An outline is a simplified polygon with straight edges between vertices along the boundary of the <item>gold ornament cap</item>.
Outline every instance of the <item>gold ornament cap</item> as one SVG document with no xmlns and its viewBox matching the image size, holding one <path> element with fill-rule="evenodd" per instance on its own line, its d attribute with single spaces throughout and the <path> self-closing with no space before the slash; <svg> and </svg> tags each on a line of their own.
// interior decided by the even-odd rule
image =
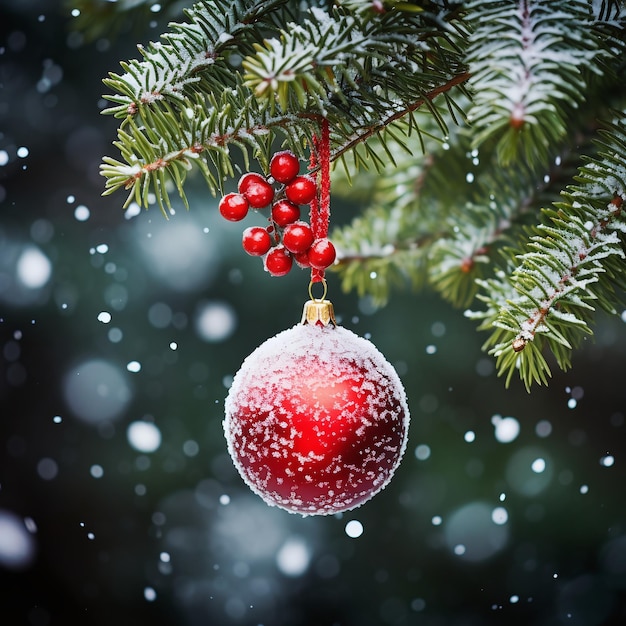
<svg viewBox="0 0 626 626">
<path fill-rule="evenodd" d="M 309 294 L 311 299 L 304 304 L 301 323 L 325 326 L 331 326 L 336 327 L 337 325 L 335 318 L 333 305 L 330 301 L 325 299 L 327 291 L 326 281 L 322 281 L 324 290 L 321 298 L 314 298 L 312 294 L 312 281 L 309 286 Z"/>
</svg>

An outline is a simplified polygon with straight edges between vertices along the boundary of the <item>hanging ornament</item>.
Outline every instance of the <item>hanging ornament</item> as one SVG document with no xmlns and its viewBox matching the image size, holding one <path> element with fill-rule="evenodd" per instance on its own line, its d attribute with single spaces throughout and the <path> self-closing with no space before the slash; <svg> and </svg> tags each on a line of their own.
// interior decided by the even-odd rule
<svg viewBox="0 0 626 626">
<path fill-rule="evenodd" d="M 248 486 L 268 503 L 302 515 L 327 515 L 355 508 L 371 498 L 389 483 L 406 448 L 409 414 L 404 389 L 395 370 L 371 342 L 336 324 L 331 303 L 324 299 L 312 299 L 305 304 L 302 323 L 282 332 L 265 342 L 246 359 L 235 377 L 227 398 L 224 426 L 229 451 L 237 469 Z"/>
<path fill-rule="evenodd" d="M 297 176 L 292 153 L 282 152 L 272 162 L 271 170 L 274 180 L 294 185 L 286 200 L 278 199 L 273 208 L 282 218 L 291 212 L 296 217 L 282 221 L 274 218 L 270 232 L 282 238 L 264 256 L 265 267 L 274 276 L 288 273 L 294 258 L 299 266 L 311 268 L 310 299 L 305 305 L 301 323 L 269 339 L 247 357 L 234 378 L 225 403 L 224 429 L 229 452 L 238 471 L 249 487 L 269 504 L 303 515 L 328 515 L 352 509 L 366 502 L 388 484 L 400 462 L 407 443 L 409 415 L 405 392 L 397 373 L 371 342 L 336 324 L 332 305 L 326 298 L 324 271 L 335 259 L 335 248 L 327 237 L 330 209 L 329 130 L 327 121 L 323 119 L 320 138 L 314 138 L 310 169 L 320 168 L 320 186 L 309 176 Z M 252 205 L 272 200 L 257 176 L 246 180 L 238 191 Z M 261 255 L 266 251 L 267 240 L 260 232 L 248 230 L 244 234 L 243 247 L 252 255 Z M 310 226 L 299 220 L 293 203 L 310 203 Z M 323 298 L 313 298 L 312 289 L 317 282 L 323 285 Z M 265 197 L 257 202 L 246 197 L 249 189 Z M 229 198 L 228 207 L 240 205 L 239 198 Z M 314 183 L 316 191 L 311 198 L 310 183 Z"/>
</svg>

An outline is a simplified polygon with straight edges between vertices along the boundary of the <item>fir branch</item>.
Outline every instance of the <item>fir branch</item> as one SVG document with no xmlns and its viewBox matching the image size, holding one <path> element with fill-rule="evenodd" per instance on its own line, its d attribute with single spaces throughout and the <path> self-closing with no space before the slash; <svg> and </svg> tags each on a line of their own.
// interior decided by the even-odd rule
<svg viewBox="0 0 626 626">
<path fill-rule="evenodd" d="M 468 166 L 467 160 L 459 160 L 458 155 L 464 152 L 471 158 L 470 184 L 466 185 L 466 197 L 472 198 L 460 206 L 438 190 L 435 200 L 430 198 L 425 202 L 452 202 L 455 207 L 446 220 L 449 226 L 446 234 L 437 240 L 429 254 L 429 281 L 444 299 L 459 307 L 468 307 L 479 290 L 479 283 L 484 277 L 493 273 L 501 249 L 506 245 L 511 245 L 526 222 L 534 219 L 536 208 L 547 200 L 553 202 L 556 198 L 550 190 L 569 168 L 566 150 L 553 161 L 551 168 L 534 170 L 528 167 L 500 168 L 495 154 L 466 147 L 467 137 L 457 142 L 454 158 L 446 158 L 446 169 L 432 169 L 437 178 L 427 186 L 439 189 L 452 181 L 458 181 L 452 187 L 457 190 Z M 500 192 L 504 189 L 508 190 L 505 195 Z"/>
<path fill-rule="evenodd" d="M 545 166 L 571 142 L 580 154 L 585 125 L 624 91 L 618 77 L 624 45 L 624 4 L 615 0 L 468 0 L 413 0 L 409 2 L 346 0 L 290 3 L 285 0 L 202 0 L 186 12 L 187 23 L 173 24 L 160 41 L 141 50 L 142 59 L 121 64 L 125 72 L 106 78 L 113 106 L 106 111 L 122 120 L 116 143 L 121 159 L 103 158 L 107 194 L 123 187 L 142 207 L 156 202 L 167 216 L 174 192 L 187 204 L 184 188 L 189 172 L 198 170 L 214 194 L 238 168 L 239 150 L 246 170 L 254 159 L 266 174 L 271 150 L 280 142 L 304 159 L 323 118 L 331 125 L 331 159 L 344 165 L 347 180 L 363 181 L 361 169 L 372 165 L 381 175 L 368 187 L 367 207 L 358 219 L 331 234 L 339 254 L 335 268 L 344 286 L 383 305 L 394 285 L 432 286 L 454 304 L 466 306 L 478 289 L 486 310 L 469 314 L 491 333 L 483 347 L 495 356 L 498 370 L 509 382 L 517 371 L 526 385 L 548 382 L 550 351 L 561 368 L 568 368 L 572 350 L 589 329 L 595 305 L 614 312 L 618 289 L 626 287 L 623 264 L 626 135 L 623 118 L 604 132 L 602 152 L 580 169 L 577 184 L 567 187 L 552 208 L 542 211 L 539 225 L 527 231 L 523 249 L 503 248 L 515 242 L 526 218 L 544 203 L 543 187 L 562 189 Z M 467 122 L 466 85 L 473 90 L 472 128 L 454 128 Z M 341 188 L 340 175 L 333 176 L 333 195 Z M 503 265 L 495 266 L 498 252 L 505 252 Z M 495 156 L 511 167 L 497 169 Z M 579 115 L 573 111 L 585 102 L 588 107 Z"/>
<path fill-rule="evenodd" d="M 468 316 L 483 320 L 480 329 L 493 331 L 485 346 L 495 356 L 499 373 L 506 375 L 507 384 L 517 368 L 527 388 L 534 382 L 545 383 L 551 372 L 546 359 L 541 355 L 545 346 L 553 353 L 560 368 L 567 369 L 570 364 L 572 348 L 576 347 L 585 333 L 591 333 L 588 323 L 594 311 L 593 303 L 613 313 L 617 298 L 615 287 L 623 290 L 626 286 L 622 265 L 624 257 L 623 238 L 626 228 L 623 204 L 626 199 L 626 117 L 602 131 L 601 152 L 579 169 L 578 185 L 570 185 L 563 193 L 563 201 L 542 212 L 543 219 L 530 239 L 527 252 L 514 255 L 516 266 L 509 277 L 505 275 L 480 283 L 486 293 L 478 297 L 487 304 L 487 310 L 481 313 L 468 312 Z"/>
<path fill-rule="evenodd" d="M 335 243 L 338 252 L 336 264 L 332 268 L 341 278 L 343 291 L 355 290 L 359 296 L 370 296 L 375 306 L 383 306 L 388 300 L 391 290 L 395 287 L 405 287 L 407 282 L 416 288 L 424 284 L 425 277 L 427 241 L 431 236 L 423 231 L 422 235 L 423 239 L 415 235 L 419 225 L 415 223 L 414 212 L 408 207 L 396 207 L 390 211 L 385 207 L 375 205 L 370 207 L 348 227 L 333 232 L 332 238 Z"/>
<path fill-rule="evenodd" d="M 253 154 L 266 169 L 272 136 L 282 135 L 297 153 L 304 141 L 309 141 L 317 126 L 318 118 L 314 115 L 271 115 L 267 102 L 260 102 L 242 89 L 222 91 L 220 100 L 205 99 L 198 95 L 185 110 L 176 109 L 163 102 L 157 107 L 143 107 L 139 112 L 139 123 L 131 115 L 118 133 L 118 139 L 114 144 L 120 151 L 125 162 L 105 156 L 100 171 L 106 179 L 105 196 L 121 188 L 130 190 L 123 206 L 127 206 L 133 201 L 146 208 L 153 194 L 165 215 L 172 208 L 168 192 L 169 182 L 173 182 L 179 195 L 187 207 L 184 183 L 188 173 L 195 165 L 200 169 L 212 193 L 222 188 L 223 175 L 234 175 L 229 145 L 234 144 L 240 148 L 247 165 Z M 381 165 L 380 157 L 368 145 L 366 140 L 374 135 L 383 137 L 380 132 L 388 129 L 392 134 L 395 123 L 424 104 L 421 100 L 408 106 L 408 111 L 397 111 L 381 121 L 352 133 L 347 142 L 338 132 L 333 133 L 333 142 L 340 145 L 331 151 L 331 160 L 335 161 L 351 149 L 359 163 L 357 145 L 362 144 L 368 155 Z M 455 80 L 437 90 L 437 94 L 457 84 Z"/>
<path fill-rule="evenodd" d="M 229 51 L 236 50 L 243 55 L 252 50 L 250 38 L 254 40 L 261 38 L 261 29 L 272 24 L 266 18 L 287 0 L 258 0 L 251 2 L 240 0 L 203 0 L 185 12 L 189 22 L 170 24 L 172 31 L 161 36 L 163 41 L 150 44 L 146 47 L 138 46 L 143 59 L 121 63 L 124 74 L 111 73 L 103 82 L 116 93 L 103 96 L 117 105 L 102 112 L 121 118 L 134 115 L 143 107 L 162 100 L 182 105 L 186 96 L 193 92 L 208 93 L 235 86 L 237 74 L 229 63 Z"/>
<path fill-rule="evenodd" d="M 324 11 L 311 7 L 311 18 L 304 19 L 301 23 L 290 23 L 286 29 L 281 29 L 278 37 L 266 38 L 262 44 L 254 44 L 255 54 L 248 56 L 243 62 L 245 85 L 252 89 L 256 97 L 268 99 L 271 109 L 277 102 L 282 112 L 307 108 L 309 100 L 323 112 L 326 94 L 330 92 L 341 98 L 341 92 L 333 68 L 340 72 L 350 85 L 356 87 L 354 79 L 355 71 L 342 71 L 346 57 L 357 58 L 365 49 L 373 44 L 374 40 L 358 30 L 358 23 L 349 16 L 336 14 L 333 19 Z M 376 54 L 376 50 L 370 50 L 371 54 Z"/>
<path fill-rule="evenodd" d="M 341 191 L 353 200 L 355 192 L 364 192 L 355 200 L 369 202 L 369 208 L 349 226 L 332 233 L 341 241 L 340 261 L 336 269 L 341 273 L 343 289 L 376 290 L 376 304 L 384 304 L 393 285 L 384 285 L 385 272 L 380 271 L 378 266 L 395 267 L 394 284 L 407 283 L 420 287 L 427 283 L 455 306 L 468 306 L 478 290 L 476 280 L 491 274 L 500 249 L 515 240 L 516 234 L 529 218 L 533 219 L 535 208 L 546 194 L 546 188 L 559 178 L 565 165 L 563 158 L 557 159 L 549 170 L 536 171 L 520 167 L 507 171 L 499 169 L 492 154 L 471 148 L 471 139 L 461 127 L 446 142 L 429 140 L 421 152 L 416 136 L 404 137 L 403 141 L 386 141 L 390 149 L 384 169 L 377 160 L 369 159 L 382 169 L 374 185 L 368 185 L 368 177 L 349 171 L 346 178 L 354 178 L 351 193 L 345 191 L 345 183 L 341 178 L 333 180 L 334 195 Z M 378 142 L 370 140 L 364 144 L 375 156 L 383 153 Z M 385 210 L 393 222 L 401 221 L 395 230 L 381 225 Z M 402 125 L 397 131 L 409 132 Z M 374 282 L 369 277 L 372 273 L 377 276 Z M 378 225 L 371 229 L 372 220 Z M 410 267 L 409 258 L 413 260 L 414 266 Z M 550 201 L 556 196 L 548 194 Z"/>
<path fill-rule="evenodd" d="M 246 85 L 253 89 L 256 96 L 267 99 L 271 108 L 277 103 L 283 111 L 304 111 L 329 118 L 336 134 L 343 134 L 344 149 L 333 154 L 336 158 L 401 117 L 426 104 L 436 117 L 438 111 L 431 103 L 438 95 L 447 93 L 467 80 L 468 76 L 460 59 L 459 34 L 444 27 L 447 14 L 443 9 L 437 19 L 400 11 L 387 13 L 374 20 L 357 21 L 352 13 L 345 14 L 336 9 L 330 13 L 310 7 L 310 17 L 281 29 L 278 36 L 255 45 L 255 53 L 244 59 Z M 353 129 L 364 129 L 364 133 L 353 133 Z M 463 33 L 460 23 L 454 25 Z"/>
<path fill-rule="evenodd" d="M 411 114 L 426 104 L 430 111 L 435 111 L 434 117 L 444 134 L 448 134 L 449 130 L 446 119 L 431 105 L 437 96 L 444 94 L 454 88 L 463 84 L 469 77 L 468 73 L 464 72 L 455 76 L 444 84 L 433 89 L 433 90 L 407 105 L 398 105 L 382 118 L 360 128 L 351 135 L 346 136 L 342 144 L 331 152 L 331 157 L 333 161 L 342 157 L 346 153 L 355 149 L 359 144 L 363 144 L 371 137 L 392 126 L 396 122 L 408 116 L 410 118 Z"/>
<path fill-rule="evenodd" d="M 601 27 L 600 15 L 610 15 L 601 9 L 598 16 L 593 15 L 587 0 L 516 0 L 473 0 L 468 3 L 469 20 L 477 25 L 471 36 L 467 57 L 471 72 L 474 101 L 468 116 L 474 127 L 474 141 L 477 146 L 495 135 L 498 139 L 498 152 L 503 165 L 516 160 L 547 162 L 553 146 L 558 144 L 566 134 L 571 113 L 584 99 L 589 87 L 589 74 L 602 75 L 603 67 L 610 57 L 617 58 L 624 49 L 624 41 L 615 38 L 612 48 L 606 45 L 606 34 Z M 623 31 L 624 22 L 612 17 L 612 26 Z"/>
<path fill-rule="evenodd" d="M 462 220 L 458 214 L 448 220 L 448 226 L 445 235 L 436 240 L 428 254 L 429 264 L 429 281 L 438 292 L 455 306 L 461 307 L 469 305 L 476 294 L 478 287 L 477 281 L 483 277 L 490 269 L 495 246 L 502 238 L 511 225 L 511 220 L 504 217 L 498 218 L 494 209 L 468 203 L 464 208 Z"/>
<path fill-rule="evenodd" d="M 188 172 L 198 166 L 212 192 L 221 189 L 223 178 L 233 175 L 234 166 L 228 145 L 235 144 L 243 151 L 246 168 L 253 157 L 266 171 L 270 145 L 278 136 L 298 154 L 315 133 L 322 115 L 329 120 L 333 129 L 333 161 L 351 150 L 359 161 L 357 146 L 389 127 L 424 105 L 445 126 L 433 100 L 442 94 L 451 110 L 455 105 L 449 92 L 467 79 L 467 73 L 449 74 L 459 66 L 459 52 L 454 52 L 450 33 L 438 34 L 421 16 L 391 14 L 387 18 L 363 24 L 350 16 L 309 8 L 311 18 L 279 30 L 280 37 L 266 39 L 263 46 L 256 40 L 262 37 L 260 24 L 270 29 L 282 2 L 237 2 L 222 14 L 220 2 L 203 1 L 188 12 L 189 24 L 172 24 L 172 32 L 162 37 L 167 43 L 154 44 L 143 52 L 144 60 L 125 63 L 125 76 L 112 75 L 105 82 L 119 93 L 107 97 L 118 105 L 104 112 L 125 118 L 115 143 L 124 160 L 105 157 L 100 173 L 107 178 L 105 194 L 123 187 L 129 191 L 125 206 L 133 200 L 146 207 L 153 195 L 165 214 L 172 207 L 168 191 L 174 186 L 186 205 L 184 186 Z M 229 46 L 241 53 L 251 51 L 242 64 L 245 76 L 229 67 L 227 79 L 223 52 Z M 369 157 L 381 159 L 364 148 Z M 428 72 L 418 71 L 425 62 Z"/>
<path fill-rule="evenodd" d="M 296 144 L 305 134 L 303 127 L 292 115 L 272 118 L 264 108 L 260 107 L 256 99 L 247 97 L 238 90 L 222 92 L 220 99 L 196 97 L 193 105 L 181 111 L 162 103 L 159 107 L 143 108 L 139 114 L 139 120 L 130 117 L 125 126 L 118 131 L 118 139 L 115 144 L 126 162 L 104 157 L 100 173 L 107 178 L 105 196 L 121 188 L 130 190 L 124 206 L 128 206 L 133 200 L 145 208 L 150 204 L 152 194 L 166 216 L 172 206 L 167 189 L 173 185 L 187 207 L 184 183 L 188 172 L 195 167 L 199 169 L 213 194 L 221 188 L 225 175 L 234 176 L 230 146 L 237 146 L 248 165 L 252 154 L 267 167 L 271 138 L 268 129 L 273 128 L 275 133 L 281 132 Z"/>
<path fill-rule="evenodd" d="M 384 306 L 394 287 L 406 287 L 407 283 L 416 288 L 423 285 L 426 277 L 426 251 L 436 226 L 428 213 L 420 216 L 418 212 L 418 201 L 421 185 L 432 162 L 427 153 L 441 146 L 441 140 L 436 140 L 427 130 L 436 128 L 436 123 L 424 113 L 425 120 L 419 125 L 425 130 L 423 138 L 414 133 L 409 134 L 409 120 L 405 118 L 394 123 L 395 129 L 391 138 L 374 135 L 359 145 L 359 149 L 353 152 L 355 158 L 352 166 L 344 161 L 345 170 L 336 170 L 333 177 L 333 196 L 344 195 L 354 201 L 355 194 L 362 192 L 362 200 L 368 202 L 367 208 L 349 224 L 334 230 L 331 237 L 338 251 L 337 262 L 331 269 L 338 274 L 344 291 L 354 290 L 361 296 L 370 296 L 375 306 Z M 372 163 L 380 168 L 381 175 L 376 177 L 374 186 L 368 187 L 367 169 Z M 374 158 L 382 153 L 381 142 L 387 147 L 389 161 L 383 164 Z M 428 140 L 422 152 L 420 140 Z"/>
<path fill-rule="evenodd" d="M 450 225 L 446 220 L 446 208 L 454 206 L 443 198 L 441 203 L 434 201 L 432 189 L 423 194 L 432 176 L 433 168 L 449 168 L 447 145 L 430 132 L 437 129 L 437 123 L 429 115 L 427 120 L 420 122 L 421 134 L 410 133 L 409 119 L 401 119 L 386 130 L 394 129 L 392 136 L 384 139 L 377 135 L 371 137 L 352 153 L 357 157 L 352 167 L 346 166 L 345 179 L 338 175 L 333 178 L 334 195 L 344 194 L 354 201 L 354 194 L 363 191 L 363 200 L 368 202 L 367 208 L 348 225 L 334 230 L 331 237 L 338 249 L 338 261 L 332 268 L 340 275 L 343 290 L 356 290 L 359 295 L 371 297 L 374 305 L 383 306 L 387 301 L 393 288 L 411 286 L 415 289 L 423 287 L 427 280 L 432 248 L 440 238 L 449 235 Z M 363 170 L 373 163 L 381 171 L 374 186 L 367 187 L 368 177 Z M 386 146 L 387 160 L 383 162 L 379 155 L 383 152 L 382 143 Z"/>
</svg>

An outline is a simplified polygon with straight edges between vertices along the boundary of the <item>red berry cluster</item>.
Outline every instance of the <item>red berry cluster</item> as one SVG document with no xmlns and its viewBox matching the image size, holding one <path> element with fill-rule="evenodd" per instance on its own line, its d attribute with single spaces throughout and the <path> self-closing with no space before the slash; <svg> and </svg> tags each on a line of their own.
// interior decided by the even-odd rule
<svg viewBox="0 0 626 626">
<path fill-rule="evenodd" d="M 284 276 L 291 270 L 294 260 L 300 267 L 324 270 L 334 262 L 336 254 L 333 244 L 326 238 L 316 238 L 309 224 L 300 219 L 300 205 L 309 205 L 317 195 L 317 185 L 312 177 L 299 174 L 300 162 L 290 150 L 275 153 L 270 162 L 270 175 L 266 177 L 256 173 L 245 173 L 238 182 L 238 193 L 229 193 L 220 200 L 219 209 L 222 216 L 229 221 L 239 221 L 245 218 L 250 208 L 258 210 L 271 206 L 268 227 L 249 227 L 243 232 L 242 243 L 243 249 L 250 255 L 264 257 L 264 267 L 272 276 Z M 275 189 L 273 183 L 278 183 L 279 187 Z"/>
</svg>

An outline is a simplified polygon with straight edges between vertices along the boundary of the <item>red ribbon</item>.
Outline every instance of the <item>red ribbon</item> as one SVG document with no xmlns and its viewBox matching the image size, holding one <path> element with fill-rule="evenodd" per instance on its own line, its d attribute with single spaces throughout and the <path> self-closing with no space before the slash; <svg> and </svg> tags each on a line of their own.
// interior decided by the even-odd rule
<svg viewBox="0 0 626 626">
<path fill-rule="evenodd" d="M 313 170 L 319 165 L 320 190 L 319 197 L 314 198 L 310 205 L 310 222 L 313 233 L 316 239 L 327 238 L 330 215 L 330 130 L 328 121 L 325 117 L 321 123 L 321 135 L 313 137 L 313 150 L 311 150 L 309 169 Z M 320 282 L 324 281 L 324 270 L 311 268 L 311 282 Z"/>
</svg>

